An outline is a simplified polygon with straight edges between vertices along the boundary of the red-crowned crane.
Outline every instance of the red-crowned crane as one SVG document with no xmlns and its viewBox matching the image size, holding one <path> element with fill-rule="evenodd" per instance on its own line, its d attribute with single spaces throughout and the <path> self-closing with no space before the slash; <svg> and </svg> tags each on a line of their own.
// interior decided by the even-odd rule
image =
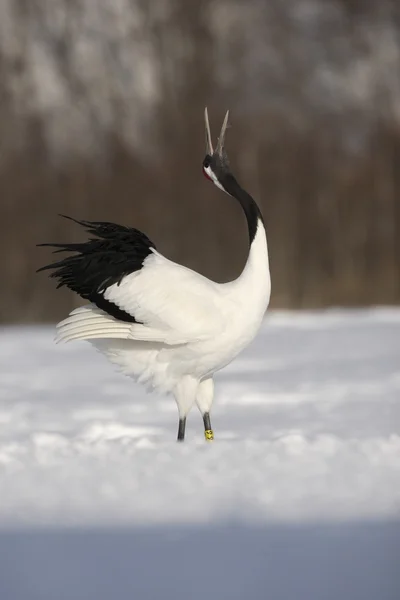
<svg viewBox="0 0 400 600">
<path fill-rule="evenodd" d="M 253 340 L 259 329 L 269 302 L 271 286 L 266 233 L 261 212 L 255 201 L 238 183 L 231 171 L 224 146 L 229 110 L 226 114 L 215 151 L 212 144 L 207 108 L 205 114 L 206 136 L 206 155 L 203 162 L 203 172 L 210 181 L 240 203 L 247 221 L 249 240 L 249 250 L 246 264 L 240 276 L 232 282 L 219 284 L 190 269 L 169 260 L 160 254 L 146 235 L 136 229 L 105 222 L 75 221 L 86 228 L 91 237 L 84 243 L 40 244 L 56 248 L 55 252 L 71 252 L 75 254 L 38 270 L 54 269 L 51 276 L 58 280 L 58 288 L 65 285 L 90 303 L 71 312 L 69 316 L 57 325 L 57 341 L 88 340 L 126 374 L 149 387 L 174 396 L 179 412 L 178 440 L 184 440 L 186 418 L 193 405 L 197 404 L 203 418 L 206 440 L 215 439 L 209 418 L 214 394 L 213 374 L 228 364 Z"/>
</svg>

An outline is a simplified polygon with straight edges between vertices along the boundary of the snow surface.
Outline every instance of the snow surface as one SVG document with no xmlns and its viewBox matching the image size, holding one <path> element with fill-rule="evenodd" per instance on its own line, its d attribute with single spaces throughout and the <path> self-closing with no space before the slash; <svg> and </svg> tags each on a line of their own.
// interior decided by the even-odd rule
<svg viewBox="0 0 400 600">
<path fill-rule="evenodd" d="M 150 395 L 118 373 L 87 342 L 55 347 L 52 328 L 3 328 L 0 340 L 0 600 L 106 599 L 111 598 L 201 598 L 208 596 L 233 599 L 398 600 L 400 596 L 400 309 L 292 313 L 270 312 L 258 338 L 244 354 L 218 375 L 212 419 L 216 442 L 204 442 L 200 415 L 194 409 L 189 417 L 186 443 L 176 444 L 177 412 L 173 399 Z"/>
</svg>

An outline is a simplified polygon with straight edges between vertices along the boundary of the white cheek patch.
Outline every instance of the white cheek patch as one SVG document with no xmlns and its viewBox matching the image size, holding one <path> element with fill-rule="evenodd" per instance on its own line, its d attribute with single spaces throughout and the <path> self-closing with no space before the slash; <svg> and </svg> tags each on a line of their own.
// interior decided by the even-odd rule
<svg viewBox="0 0 400 600">
<path fill-rule="evenodd" d="M 216 176 L 210 167 L 208 166 L 209 167 L 204 167 L 204 170 L 207 175 L 217 187 L 229 195 L 218 180 Z"/>
</svg>

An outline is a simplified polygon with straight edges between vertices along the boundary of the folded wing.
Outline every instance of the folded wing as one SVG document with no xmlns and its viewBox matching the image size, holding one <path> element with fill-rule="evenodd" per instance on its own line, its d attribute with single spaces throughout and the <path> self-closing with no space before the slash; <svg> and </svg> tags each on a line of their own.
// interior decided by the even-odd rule
<svg viewBox="0 0 400 600">
<path fill-rule="evenodd" d="M 193 271 L 168 260 L 156 251 L 153 243 L 141 231 L 105 222 L 76 221 L 86 228 L 91 237 L 83 243 L 45 244 L 55 247 L 57 252 L 72 252 L 73 254 L 42 268 L 53 270 L 51 277 L 58 279 L 58 287 L 66 286 L 91 303 L 87 306 L 72 312 L 58 327 L 58 340 L 109 338 L 155 341 L 170 344 L 181 344 L 217 335 L 225 328 L 225 309 L 221 299 L 222 287 Z"/>
<path fill-rule="evenodd" d="M 221 333 L 225 325 L 222 309 L 223 305 L 218 285 L 196 273 L 167 259 L 154 251 L 145 261 L 141 270 L 126 276 L 120 283 L 110 286 L 104 293 L 105 298 L 132 316 L 147 329 L 164 332 L 166 343 L 178 343 L 204 338 Z"/>
<path fill-rule="evenodd" d="M 146 258 L 142 269 L 126 276 L 118 283 L 112 285 L 104 291 L 104 298 L 126 314 L 132 316 L 132 322 L 119 320 L 93 304 L 89 304 L 74 311 L 57 327 L 57 341 L 110 338 L 119 339 L 131 339 L 175 345 L 198 341 L 219 335 L 227 325 L 221 310 L 220 295 L 216 285 L 194 272 L 166 259 L 157 252 Z"/>
</svg>

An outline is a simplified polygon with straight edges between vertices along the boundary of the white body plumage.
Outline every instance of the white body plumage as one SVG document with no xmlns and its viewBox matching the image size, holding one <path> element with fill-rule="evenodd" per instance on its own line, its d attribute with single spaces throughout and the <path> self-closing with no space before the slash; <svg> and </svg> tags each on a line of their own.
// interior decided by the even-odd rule
<svg viewBox="0 0 400 600">
<path fill-rule="evenodd" d="M 126 374 L 152 389 L 173 393 L 178 403 L 180 415 L 184 416 L 196 400 L 200 383 L 231 362 L 255 337 L 269 302 L 270 288 L 267 242 L 263 223 L 259 221 L 246 265 L 240 277 L 230 283 L 218 284 L 185 267 L 170 261 L 154 250 L 145 260 L 142 269 L 127 276 L 118 284 L 112 284 L 103 295 L 119 307 L 135 316 L 142 323 L 128 323 L 117 320 L 92 304 L 76 309 L 57 326 L 57 341 L 88 340 Z M 212 400 L 212 394 L 209 400 L 209 410 Z"/>
</svg>

